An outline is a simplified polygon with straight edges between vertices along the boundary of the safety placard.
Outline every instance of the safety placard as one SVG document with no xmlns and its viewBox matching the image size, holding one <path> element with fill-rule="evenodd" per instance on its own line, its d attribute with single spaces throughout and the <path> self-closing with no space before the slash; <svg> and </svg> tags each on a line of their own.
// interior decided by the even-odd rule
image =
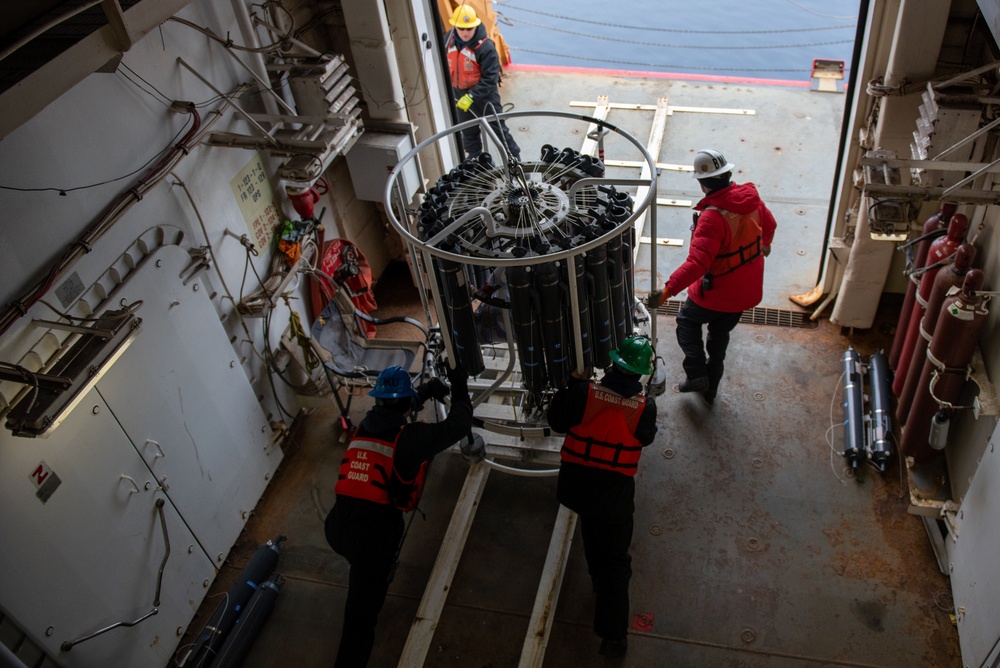
<svg viewBox="0 0 1000 668">
<path fill-rule="evenodd" d="M 231 182 L 231 186 L 250 233 L 249 236 L 258 251 L 266 251 L 279 220 L 277 209 L 274 202 L 274 194 L 260 155 L 256 154 Z"/>
<path fill-rule="evenodd" d="M 44 505 L 62 482 L 56 473 L 42 460 L 33 470 L 29 476 L 30 479 L 36 488 L 36 497 L 40 499 Z"/>
</svg>

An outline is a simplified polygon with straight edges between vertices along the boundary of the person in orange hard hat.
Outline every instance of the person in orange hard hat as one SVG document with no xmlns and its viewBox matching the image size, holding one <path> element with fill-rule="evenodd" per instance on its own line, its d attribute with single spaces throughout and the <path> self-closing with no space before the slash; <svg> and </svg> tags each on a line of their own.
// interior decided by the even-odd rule
<svg viewBox="0 0 1000 668">
<path fill-rule="evenodd" d="M 449 394 L 448 387 L 436 377 L 415 389 L 407 372 L 399 366 L 390 366 L 381 372 L 370 395 L 377 403 L 367 414 L 349 443 L 342 461 L 335 489 L 336 501 L 325 521 L 325 536 L 332 549 L 351 563 L 341 637 L 335 668 L 362 668 L 367 665 L 374 646 L 377 619 L 387 595 L 404 533 L 403 513 L 414 509 L 421 495 L 429 459 L 468 435 L 471 429 L 473 410 L 468 391 L 467 373 L 460 367 L 449 371 L 451 409 L 446 419 L 436 423 L 408 422 L 408 417 L 413 407 L 430 398 L 440 400 Z"/>
<path fill-rule="evenodd" d="M 446 41 L 446 50 L 453 92 L 460 123 L 479 117 L 489 118 L 503 111 L 498 89 L 501 70 L 499 57 L 494 43 L 487 35 L 481 20 L 472 7 L 463 4 L 456 8 L 448 22 L 454 27 L 448 34 Z M 483 152 L 483 141 L 481 127 L 475 125 L 461 130 L 463 146 L 471 158 Z M 490 126 L 504 144 L 509 154 L 516 159 L 520 159 L 520 150 L 504 120 L 488 120 Z"/>
<path fill-rule="evenodd" d="M 693 165 L 694 175 L 705 195 L 694 207 L 695 216 L 689 253 L 685 261 L 671 274 L 662 291 L 653 291 L 649 297 L 649 307 L 656 308 L 665 300 L 687 289 L 688 295 L 676 318 L 676 337 L 684 356 L 682 365 L 687 377 L 679 385 L 680 392 L 699 392 L 710 405 L 715 399 L 724 368 L 724 362 L 731 332 L 739 322 L 743 311 L 759 304 L 763 294 L 764 258 L 769 254 L 776 227 L 775 219 L 752 183 L 738 184 L 731 181 L 734 165 L 719 151 L 709 148 L 697 152 Z M 707 325 L 707 338 L 703 339 L 703 328 Z"/>
<path fill-rule="evenodd" d="M 612 363 L 598 384 L 573 375 L 567 387 L 555 393 L 548 411 L 548 422 L 553 431 L 566 434 L 562 448 L 557 494 L 560 503 L 578 514 L 586 559 L 595 594 L 593 631 L 602 639 L 598 652 L 605 657 L 620 657 L 626 653 L 629 612 L 629 584 L 632 575 L 630 549 L 633 530 L 635 476 L 643 448 L 652 442 L 657 432 L 655 402 L 647 399 L 640 378 L 654 371 L 654 354 L 650 341 L 644 337 L 630 337 L 609 354 Z"/>
</svg>

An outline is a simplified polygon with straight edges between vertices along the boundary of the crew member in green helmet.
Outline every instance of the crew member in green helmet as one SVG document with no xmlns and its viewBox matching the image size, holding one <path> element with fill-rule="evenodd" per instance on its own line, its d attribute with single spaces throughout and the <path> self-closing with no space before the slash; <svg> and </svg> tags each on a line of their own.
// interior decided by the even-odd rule
<svg viewBox="0 0 1000 668">
<path fill-rule="evenodd" d="M 586 557 L 596 596 L 593 629 L 602 640 L 598 653 L 610 657 L 620 657 L 626 653 L 629 612 L 629 583 L 632 572 L 629 550 L 633 531 L 635 476 L 643 447 L 651 443 L 657 431 L 655 402 L 646 398 L 640 378 L 654 371 L 654 352 L 648 338 L 631 336 L 609 354 L 612 362 L 599 383 L 574 376 L 568 385 L 554 396 L 548 411 L 548 423 L 554 431 L 567 434 L 562 448 L 557 493 L 559 502 L 578 514 Z"/>
</svg>

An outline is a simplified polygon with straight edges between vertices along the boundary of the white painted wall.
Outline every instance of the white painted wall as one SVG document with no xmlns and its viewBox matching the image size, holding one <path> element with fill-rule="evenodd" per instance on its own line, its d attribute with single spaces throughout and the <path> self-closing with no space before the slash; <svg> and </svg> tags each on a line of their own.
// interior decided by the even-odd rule
<svg viewBox="0 0 1000 668">
<path fill-rule="evenodd" d="M 7 562 L 0 575 L 0 607 L 40 645 L 66 665 L 109 665 L 115 655 L 131 665 L 165 665 L 205 591 L 280 460 L 269 422 L 292 419 L 278 408 L 261 355 L 265 335 L 275 349 L 290 317 L 283 301 L 274 309 L 270 333 L 264 334 L 262 319 L 248 319 L 249 338 L 222 287 L 223 280 L 237 299 L 246 274 L 245 294 L 259 287 L 242 244 L 225 232 L 250 233 L 229 183 L 255 155 L 251 150 L 196 146 L 177 166 L 175 176 L 186 184 L 204 222 L 204 230 L 184 192 L 170 176 L 138 202 L 52 288 L 44 299 L 64 310 L 55 290 L 73 273 L 86 290 L 115 264 L 140 236 L 159 225 L 180 231 L 170 258 L 171 280 L 148 283 L 127 297 L 146 301 L 146 328 L 101 383 L 49 439 L 21 439 L 0 427 L 0 459 L 5 515 L 0 534 Z M 149 162 L 189 127 L 189 115 L 173 113 L 153 88 L 172 100 L 194 101 L 206 124 L 223 105 L 212 90 L 177 62 L 181 57 L 220 90 L 228 91 L 250 78 L 221 45 L 185 25 L 167 21 L 125 53 L 119 73 L 90 75 L 0 142 L 0 185 L 27 190 L 53 188 L 67 192 L 0 190 L 5 223 L 0 229 L 0 304 L 8 304 L 24 294 L 121 193 L 134 186 Z M 166 597 L 155 619 L 60 654 L 59 643 L 118 621 L 132 621 L 149 603 L 163 545 L 153 503 L 165 465 L 171 458 L 167 513 L 175 554 L 167 566 L 165 585 L 182 594 Z M 43 333 L 30 325 L 31 318 L 59 319 L 40 302 L 0 337 L 0 360 L 37 368 L 54 350 L 52 343 L 27 356 Z M 242 35 L 229 0 L 197 0 L 179 15 L 220 35 Z M 175 277 L 191 249 L 212 244 L 222 280 L 212 267 L 183 287 Z M 64 483 L 47 504 L 36 499 L 30 471 L 43 459 L 56 467 Z M 212 129 L 249 134 L 248 125 L 228 109 Z M 293 414 L 299 407 L 294 392 L 275 377 L 279 402 Z M 268 274 L 271 250 L 248 259 L 261 276 Z M 0 401 L 11 401 L 22 385 L 0 382 Z M 65 507 L 91 508 L 84 521 L 71 521 Z M 167 458 L 160 458 L 146 440 L 155 432 Z M 71 190 L 135 172 L 133 176 L 93 188 Z M 139 482 L 138 493 L 118 478 L 123 472 Z M 308 327 L 305 299 L 292 302 Z M 186 306 L 207 296 L 199 311 Z M 79 552 L 80 544 L 93 544 L 96 551 Z M 86 499 L 99 499 L 111 509 L 92 505 Z M 23 596 L 25 584 L 37 597 Z M 304 281 L 294 291 L 301 298 Z"/>
</svg>

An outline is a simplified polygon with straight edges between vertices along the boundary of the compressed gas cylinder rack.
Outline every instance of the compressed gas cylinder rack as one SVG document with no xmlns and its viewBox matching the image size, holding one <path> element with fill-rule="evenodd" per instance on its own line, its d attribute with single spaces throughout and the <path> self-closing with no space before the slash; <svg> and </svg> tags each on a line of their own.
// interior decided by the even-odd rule
<svg viewBox="0 0 1000 668">
<path fill-rule="evenodd" d="M 489 123 L 516 118 L 519 127 L 539 120 L 580 126 L 574 133 L 586 136 L 594 126 L 608 131 L 620 152 L 623 143 L 647 162 L 651 174 L 657 173 L 652 156 L 634 137 L 605 121 L 565 112 L 515 112 L 468 121 L 428 138 L 407 154 L 391 172 L 384 196 L 389 219 L 404 240 L 417 271 L 429 321 L 428 290 L 442 325 L 445 350 L 474 376 L 492 380 L 476 397 L 477 406 L 502 393 L 491 401 L 516 406 L 516 417 L 503 422 L 511 428 L 544 430 L 537 426 L 550 394 L 566 385 L 570 375 L 608 366 L 608 352 L 650 323 L 648 314 L 634 293 L 635 221 L 648 214 L 655 225 L 655 179 L 611 178 L 601 160 L 571 148 L 542 144 L 535 160 L 522 160 L 511 154 Z M 439 142 L 461 143 L 461 131 L 477 127 L 485 136 L 486 151 L 461 161 L 414 202 L 407 202 L 399 176 L 409 163 Z M 484 363 L 483 348 L 492 356 L 497 345 L 507 347 L 504 369 Z M 440 152 L 450 154 L 451 146 L 443 146 Z"/>
</svg>

